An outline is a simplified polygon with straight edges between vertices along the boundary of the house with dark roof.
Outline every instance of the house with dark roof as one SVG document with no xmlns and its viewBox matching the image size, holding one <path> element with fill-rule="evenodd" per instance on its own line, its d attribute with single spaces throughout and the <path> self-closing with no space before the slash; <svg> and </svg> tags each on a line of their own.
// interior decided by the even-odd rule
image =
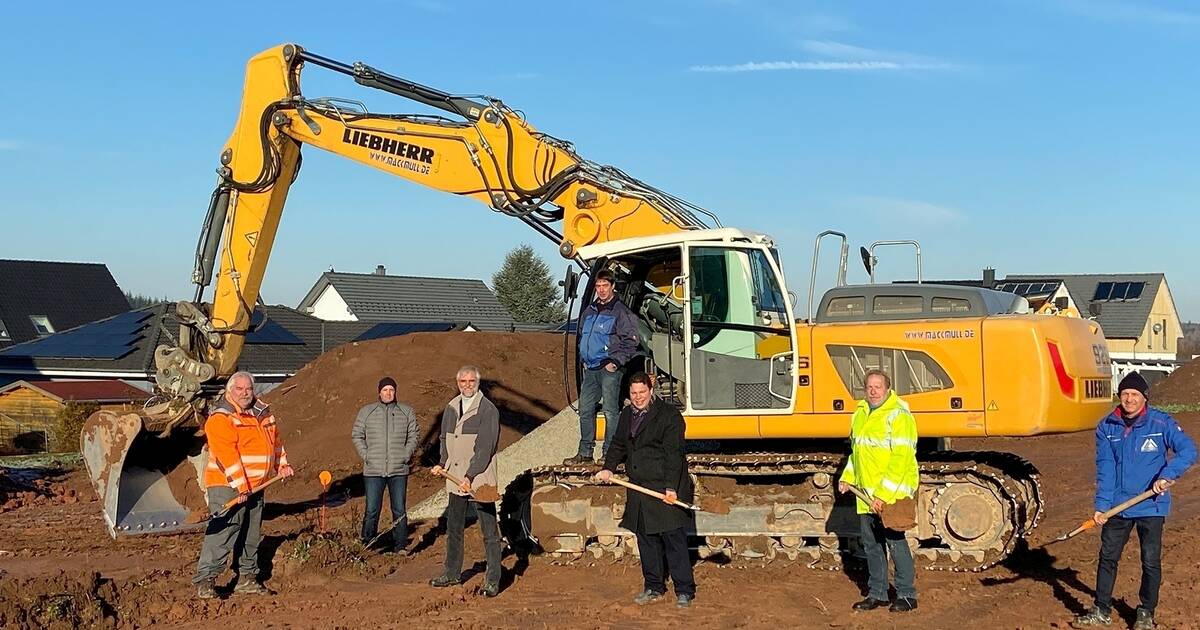
<svg viewBox="0 0 1200 630">
<path fill-rule="evenodd" d="M 14 260 L 0 259 L 0 349 L 48 336 L 54 333 L 118 314 L 129 310 L 130 305 L 105 264 Z"/>
<path fill-rule="evenodd" d="M 331 271 L 323 273 L 297 307 L 300 311 L 326 321 L 395 322 L 413 323 L 424 322 L 469 322 L 469 329 L 505 331 L 514 329 L 514 320 L 483 281 L 474 279 L 441 278 L 387 275 L 382 264 L 371 274 L 348 273 Z"/>
<path fill-rule="evenodd" d="M 1016 294 L 1026 298 L 1032 311 L 1073 309 L 1083 317 L 1094 318 L 1100 325 L 1106 337 L 1110 356 L 1113 360 L 1114 384 L 1129 371 L 1140 370 L 1152 381 L 1173 371 L 1179 364 L 1179 352 L 1180 341 L 1184 336 L 1183 327 L 1164 273 L 1102 274 L 1013 274 L 997 280 L 994 270 L 985 268 L 982 279 L 933 281 L 937 283 L 985 287 Z"/>
<path fill-rule="evenodd" d="M 1164 273 L 1135 273 L 1131 274 L 1062 274 L 1050 276 L 1010 275 L 997 285 L 996 289 L 1019 293 L 1029 290 L 1026 285 L 1055 283 L 1054 296 L 1067 298 L 1066 303 L 1085 316 L 1092 310 L 1100 311 L 1095 317 L 1108 340 L 1110 355 L 1115 359 L 1142 360 L 1173 360 L 1177 358 L 1179 341 L 1184 335 L 1180 319 Z M 1050 287 L 1038 286 L 1042 293 Z"/>
<path fill-rule="evenodd" d="M 150 389 L 155 372 L 154 355 L 157 345 L 174 343 L 179 325 L 171 305 L 159 304 L 121 313 L 106 319 L 0 350 L 0 386 L 21 379 L 119 379 Z M 451 322 L 396 323 L 390 322 L 324 321 L 285 306 L 264 306 L 256 308 L 239 361 L 239 369 L 250 371 L 265 390 L 289 377 L 325 351 L 346 343 L 419 332 L 462 330 L 465 325 Z"/>
</svg>

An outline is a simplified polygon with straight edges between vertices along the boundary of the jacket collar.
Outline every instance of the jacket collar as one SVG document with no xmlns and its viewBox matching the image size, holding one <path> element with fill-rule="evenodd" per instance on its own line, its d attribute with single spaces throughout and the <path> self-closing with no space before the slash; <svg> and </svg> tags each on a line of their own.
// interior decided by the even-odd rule
<svg viewBox="0 0 1200 630">
<path fill-rule="evenodd" d="M 269 413 L 269 405 L 256 397 L 252 403 L 249 409 L 243 409 L 226 396 L 222 396 L 214 407 L 214 411 L 218 411 L 232 415 L 251 416 L 261 419 Z"/>
<path fill-rule="evenodd" d="M 894 390 L 889 390 L 888 395 L 880 405 L 872 411 L 869 404 L 865 398 L 859 401 L 857 406 L 857 410 L 868 414 L 882 410 L 889 410 L 895 408 L 907 408 L 907 404 L 899 398 Z"/>
<path fill-rule="evenodd" d="M 1105 418 L 1105 422 L 1110 422 L 1118 424 L 1123 427 L 1138 427 L 1142 425 L 1147 421 L 1150 414 L 1151 408 L 1149 404 L 1145 405 L 1136 417 L 1135 421 L 1131 424 L 1127 424 L 1122 412 L 1122 407 L 1118 404 L 1110 414 Z"/>
</svg>

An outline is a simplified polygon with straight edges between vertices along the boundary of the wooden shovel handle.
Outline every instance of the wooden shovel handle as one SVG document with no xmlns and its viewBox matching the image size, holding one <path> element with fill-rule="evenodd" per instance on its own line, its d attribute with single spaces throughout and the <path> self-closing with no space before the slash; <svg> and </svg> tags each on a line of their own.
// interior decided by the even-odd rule
<svg viewBox="0 0 1200 630">
<path fill-rule="evenodd" d="M 275 476 L 265 482 L 251 491 L 248 495 L 253 495 L 261 492 L 271 485 L 286 478 L 282 476 Z M 226 502 L 220 511 L 216 513 L 216 516 L 222 516 L 237 505 L 239 504 L 240 495 Z"/>
<path fill-rule="evenodd" d="M 465 482 L 465 480 L 460 479 L 444 468 L 442 470 L 438 475 L 451 481 L 461 487 Z M 469 490 L 467 494 L 473 498 L 471 499 L 476 499 L 476 497 L 473 490 Z"/>
<path fill-rule="evenodd" d="M 1116 515 L 1134 505 L 1151 497 L 1157 493 L 1151 488 L 1133 497 L 1102 513 L 1106 520 Z M 1093 517 L 1084 521 L 1080 526 L 1055 540 L 1056 542 L 1068 539 L 1099 524 Z"/>
<path fill-rule="evenodd" d="M 624 480 L 612 475 L 609 480 L 611 482 L 644 494 L 655 497 L 664 501 L 667 495 Z M 698 507 L 676 499 L 673 504 L 683 508 L 695 511 L 699 511 Z"/>
<path fill-rule="evenodd" d="M 869 505 L 873 503 L 873 498 L 862 489 L 853 484 L 846 484 L 852 493 L 857 497 Z"/>
</svg>

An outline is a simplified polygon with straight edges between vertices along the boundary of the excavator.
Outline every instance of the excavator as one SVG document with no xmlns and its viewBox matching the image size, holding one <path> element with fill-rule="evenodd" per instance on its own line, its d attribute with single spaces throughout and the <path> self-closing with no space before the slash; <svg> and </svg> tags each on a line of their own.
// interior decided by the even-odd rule
<svg viewBox="0 0 1200 630">
<path fill-rule="evenodd" d="M 727 514 L 698 513 L 692 541 L 700 556 L 797 560 L 815 567 L 835 567 L 857 533 L 851 501 L 833 490 L 844 459 L 851 411 L 863 394 L 863 373 L 873 368 L 886 369 L 916 416 L 922 439 L 917 526 L 907 534 L 920 564 L 935 570 L 982 570 L 1003 560 L 1038 523 L 1045 502 L 1036 467 L 1011 453 L 938 451 L 937 439 L 960 437 L 1017 437 L 1092 429 L 1112 398 L 1105 338 L 1094 320 L 1031 313 L 1024 297 L 984 288 L 933 284 L 848 284 L 848 237 L 827 231 L 816 238 L 806 314 L 802 318 L 787 286 L 775 241 L 765 234 L 723 226 L 714 213 L 653 187 L 616 168 L 584 160 L 570 143 L 537 130 L 520 113 L 493 97 L 455 95 L 394 76 L 362 63 L 345 64 L 287 43 L 252 57 L 247 66 L 239 117 L 219 159 L 218 178 L 200 234 L 192 277 L 195 299 L 177 303 L 178 335 L 155 351 L 156 388 L 163 402 L 134 414 L 96 413 L 85 423 L 81 446 L 112 536 L 170 532 L 192 527 L 179 475 L 200 475 L 207 455 L 199 435 L 206 409 L 238 364 L 290 187 L 300 171 L 302 145 L 316 147 L 440 191 L 474 199 L 551 239 L 590 279 L 570 272 L 565 283 L 569 296 L 590 301 L 597 270 L 613 271 L 617 294 L 639 317 L 640 348 L 630 367 L 653 375 L 656 394 L 679 406 L 686 420 L 690 470 L 699 497 L 718 496 L 730 506 Z M 618 527 L 623 501 L 613 487 L 593 484 L 587 467 L 549 466 L 526 471 L 507 487 L 500 507 L 507 539 L 563 561 L 637 553 L 632 533 Z M 435 113 L 383 114 L 344 98 L 309 98 L 300 91 L 304 68 L 317 67 L 424 106 Z M 841 243 L 836 285 L 814 300 L 819 248 L 828 238 Z M 211 301 L 203 299 L 216 274 Z M 863 255 L 871 274 L 875 257 Z"/>
</svg>

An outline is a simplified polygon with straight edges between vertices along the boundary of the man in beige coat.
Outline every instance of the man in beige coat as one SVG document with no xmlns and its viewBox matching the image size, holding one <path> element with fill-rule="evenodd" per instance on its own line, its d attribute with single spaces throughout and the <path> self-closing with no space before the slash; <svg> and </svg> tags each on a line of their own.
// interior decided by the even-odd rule
<svg viewBox="0 0 1200 630">
<path fill-rule="evenodd" d="M 433 474 L 441 475 L 443 471 L 462 481 L 461 486 L 447 478 L 448 505 L 446 512 L 447 550 L 443 575 L 430 581 L 431 586 L 442 587 L 460 584 L 463 559 L 463 538 L 468 502 L 474 502 L 485 544 L 487 567 L 482 593 L 489 598 L 499 594 L 501 574 L 501 544 L 495 503 L 475 502 L 475 496 L 495 496 L 497 483 L 496 461 L 499 433 L 499 414 L 497 408 L 479 390 L 481 375 L 477 366 L 463 366 L 455 376 L 460 394 L 449 402 L 442 415 L 440 464 L 432 469 Z"/>
</svg>

